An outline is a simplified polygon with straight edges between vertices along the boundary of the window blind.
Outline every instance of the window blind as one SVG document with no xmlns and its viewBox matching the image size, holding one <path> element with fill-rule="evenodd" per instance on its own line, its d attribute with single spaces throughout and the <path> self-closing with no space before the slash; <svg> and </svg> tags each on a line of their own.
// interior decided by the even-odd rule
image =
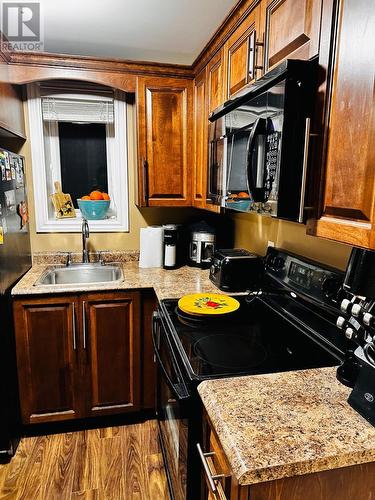
<svg viewBox="0 0 375 500">
<path fill-rule="evenodd" d="M 54 96 L 46 96 L 42 97 L 42 113 L 44 121 L 74 122 L 91 123 L 114 123 L 114 109 L 113 98 L 104 96 L 60 96 L 52 95 Z"/>
</svg>

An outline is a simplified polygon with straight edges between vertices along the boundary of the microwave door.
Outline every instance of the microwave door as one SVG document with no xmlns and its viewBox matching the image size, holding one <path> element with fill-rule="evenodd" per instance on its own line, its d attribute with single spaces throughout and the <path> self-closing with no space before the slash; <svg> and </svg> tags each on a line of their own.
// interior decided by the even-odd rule
<svg viewBox="0 0 375 500">
<path fill-rule="evenodd" d="M 248 140 L 247 151 L 247 167 L 248 183 L 251 197 L 254 202 L 265 202 L 265 153 L 267 137 L 267 119 L 263 118 L 258 118 L 253 127 Z"/>
<path fill-rule="evenodd" d="M 222 205 L 223 200 L 224 182 L 226 168 L 227 140 L 225 136 L 210 143 L 210 156 L 209 161 L 208 184 L 208 198 L 212 200 L 213 203 L 217 205 Z"/>
<path fill-rule="evenodd" d="M 252 127 L 247 127 L 233 133 L 228 139 L 228 167 L 226 179 L 226 189 L 225 206 L 232 209 L 245 212 L 249 211 L 251 203 L 250 196 L 247 174 L 247 146 Z"/>
</svg>

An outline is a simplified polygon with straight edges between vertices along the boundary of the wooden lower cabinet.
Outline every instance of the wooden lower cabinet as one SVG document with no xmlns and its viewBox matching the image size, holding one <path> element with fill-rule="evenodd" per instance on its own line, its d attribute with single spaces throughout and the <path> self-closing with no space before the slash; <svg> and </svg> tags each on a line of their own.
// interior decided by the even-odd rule
<svg viewBox="0 0 375 500">
<path fill-rule="evenodd" d="M 20 399 L 22 419 L 24 423 L 33 423 L 72 419 L 83 416 L 84 410 L 84 401 L 79 397 L 82 389 L 79 371 L 79 360 L 77 319 L 77 299 L 74 295 L 67 297 L 57 297 L 46 300 L 46 298 L 16 300 L 14 306 L 15 328 Z"/>
<path fill-rule="evenodd" d="M 216 492 L 211 491 L 202 465 L 202 491 L 201 500 L 330 500 L 334 499 L 347 500 L 368 500 L 375 495 L 375 462 L 351 466 L 303 475 L 285 478 L 244 486 L 239 485 L 231 470 L 223 449 L 207 415 L 204 420 L 204 444 L 206 455 L 205 459 L 212 476 L 219 475 L 220 479 L 214 481 Z"/>
<path fill-rule="evenodd" d="M 141 357 L 140 294 L 136 292 L 113 292 L 25 299 L 21 298 L 14 300 L 14 312 L 20 401 L 23 424 L 47 422 L 121 413 L 139 410 L 141 406 Z"/>
<path fill-rule="evenodd" d="M 91 416 L 112 414 L 140 410 L 140 314 L 139 296 L 138 292 L 128 293 L 115 293 L 107 295 L 100 294 L 92 294 L 84 296 L 81 305 L 82 309 L 83 339 L 83 355 L 84 359 L 83 370 L 86 375 L 86 386 L 87 402 L 86 415 Z"/>
</svg>

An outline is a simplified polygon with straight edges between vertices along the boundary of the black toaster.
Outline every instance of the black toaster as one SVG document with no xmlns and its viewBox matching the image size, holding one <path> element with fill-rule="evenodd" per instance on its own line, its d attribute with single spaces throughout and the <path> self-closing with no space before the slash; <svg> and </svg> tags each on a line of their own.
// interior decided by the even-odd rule
<svg viewBox="0 0 375 500">
<path fill-rule="evenodd" d="M 248 290 L 259 284 L 263 274 L 263 261 L 261 257 L 244 249 L 221 249 L 215 251 L 213 257 L 210 269 L 210 280 L 220 289 L 227 292 L 239 292 Z"/>
</svg>

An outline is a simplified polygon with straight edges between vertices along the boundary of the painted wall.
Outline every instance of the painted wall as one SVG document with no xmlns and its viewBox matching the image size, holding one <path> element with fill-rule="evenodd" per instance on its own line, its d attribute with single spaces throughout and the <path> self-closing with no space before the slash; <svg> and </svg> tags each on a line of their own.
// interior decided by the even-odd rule
<svg viewBox="0 0 375 500">
<path fill-rule="evenodd" d="M 345 269 L 351 250 L 350 246 L 319 238 L 306 235 L 306 226 L 295 223 L 272 219 L 269 217 L 263 217 L 253 214 L 232 214 L 235 228 L 235 246 L 245 248 L 260 254 L 264 255 L 268 245 L 268 241 L 273 241 L 276 246 L 283 248 L 310 258 L 341 269 Z"/>
<path fill-rule="evenodd" d="M 135 107 L 131 105 L 127 107 L 128 139 L 128 169 L 129 201 L 129 232 L 109 233 L 91 233 L 89 240 L 89 250 L 110 250 L 139 249 L 139 229 L 154 224 L 177 223 L 183 223 L 196 214 L 196 210 L 183 208 L 154 208 L 138 209 L 135 204 L 136 143 L 135 120 Z M 34 196 L 33 190 L 31 152 L 30 140 L 23 144 L 19 140 L 1 139 L 1 146 L 25 156 L 29 208 L 30 214 L 30 229 L 32 252 L 49 251 L 79 251 L 82 247 L 81 233 L 36 233 L 35 227 Z M 27 106 L 25 106 L 26 125 L 28 131 Z"/>
</svg>

